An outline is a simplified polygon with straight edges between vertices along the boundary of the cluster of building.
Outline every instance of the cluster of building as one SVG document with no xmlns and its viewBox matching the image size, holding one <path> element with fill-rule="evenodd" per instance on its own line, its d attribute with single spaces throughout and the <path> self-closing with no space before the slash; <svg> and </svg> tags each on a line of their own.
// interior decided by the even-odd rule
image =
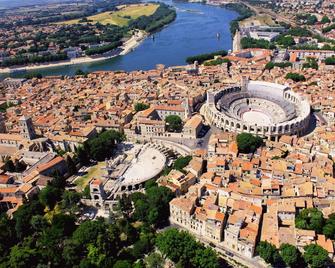
<svg viewBox="0 0 335 268">
<path fill-rule="evenodd" d="M 259 241 L 268 241 L 279 248 L 282 244 L 287 243 L 297 246 L 301 251 L 305 245 L 315 243 L 326 249 L 330 258 L 334 258 L 334 242 L 321 234 L 316 234 L 315 231 L 302 230 L 295 227 L 295 217 L 302 209 L 314 207 L 321 210 L 325 218 L 335 211 L 333 161 L 329 158 L 329 154 L 319 150 L 325 142 L 324 138 L 319 138 L 319 132 L 305 137 L 289 136 L 283 135 L 278 142 L 267 141 L 264 147 L 260 148 L 253 154 L 242 154 L 238 152 L 234 133 L 219 133 L 211 135 L 207 150 L 202 152 L 194 151 L 192 163 L 185 169 L 194 175 L 184 175 L 178 181 L 175 174 L 171 175 L 170 184 L 165 184 L 176 192 L 179 196 L 170 202 L 170 221 L 194 234 L 201 239 L 245 258 L 252 258 L 255 253 L 255 249 Z M 195 166 L 201 166 L 200 172 L 195 172 Z M 335 137 L 333 131 L 329 136 Z M 327 144 L 333 148 L 332 143 Z"/>
<path fill-rule="evenodd" d="M 301 249 L 307 244 L 314 243 L 322 245 L 333 258 L 333 242 L 322 235 L 295 228 L 294 221 L 297 214 L 303 208 L 315 207 L 321 210 L 326 218 L 335 211 L 334 194 L 335 184 L 333 165 L 335 154 L 335 96 L 334 67 L 325 65 L 323 59 L 329 56 L 322 51 L 288 51 L 293 63 L 294 53 L 302 61 L 313 54 L 319 64 L 319 69 L 302 69 L 294 64 L 290 67 L 266 69 L 266 65 L 274 56 L 272 51 L 261 49 L 249 49 L 231 53 L 226 57 L 231 63 L 214 66 L 181 66 L 166 68 L 159 65 L 155 70 L 127 72 L 94 72 L 86 76 L 64 77 L 50 77 L 26 80 L 6 79 L 2 82 L 4 91 L 0 101 L 11 105 L 1 117 L 0 150 L 3 171 L 0 177 L 0 206 L 3 211 L 13 212 L 24 200 L 28 199 L 51 180 L 53 173 L 57 171 L 66 176 L 67 170 L 66 161 L 55 154 L 61 150 L 71 154 L 86 141 L 103 129 L 112 129 L 124 132 L 130 141 L 156 144 L 154 150 L 163 151 L 162 161 L 170 156 L 164 154 L 164 147 L 179 148 L 182 155 L 190 153 L 193 158 L 184 172 L 174 170 L 160 179 L 160 184 L 170 188 L 178 196 L 170 202 L 171 222 L 188 230 L 202 239 L 245 258 L 252 258 L 259 240 L 267 240 L 278 247 L 284 243 L 291 243 Z M 269 98 L 272 90 L 282 92 L 282 96 L 295 110 L 294 119 L 301 109 L 296 99 L 310 103 L 313 110 L 311 127 L 304 125 L 302 132 L 290 123 L 291 132 L 282 132 L 275 140 L 267 139 L 265 145 L 252 154 L 243 154 L 238 151 L 234 128 L 219 129 L 213 125 L 204 111 L 207 103 L 214 100 L 216 106 L 224 89 L 234 89 L 238 83 L 242 88 L 254 87 L 254 95 L 245 103 L 260 106 L 255 97 L 259 98 L 259 89 Z M 138 177 L 142 174 L 141 161 L 124 160 L 107 166 L 111 169 L 108 179 L 96 178 L 90 182 L 92 200 L 102 206 L 113 205 L 111 195 L 141 189 L 147 176 Z M 22 172 L 4 172 L 4 165 L 9 158 L 27 164 L 27 168 Z M 179 116 L 182 122 L 181 132 L 170 132 L 164 119 L 171 115 Z M 203 144 L 198 144 L 204 124 L 212 128 L 209 140 L 202 139 Z M 304 76 L 306 81 L 296 82 L 285 77 L 290 71 Z M 233 107 L 246 108 L 242 95 L 230 90 L 241 104 Z M 148 104 L 149 108 L 138 112 L 134 109 L 138 103 Z M 187 144 L 179 141 L 195 141 L 195 146 L 186 150 Z M 260 82 L 241 83 L 241 76 Z M 276 110 L 277 114 L 271 119 L 281 120 L 281 114 Z M 283 85 L 278 88 L 269 87 L 273 82 Z M 152 177 L 158 177 L 154 164 Z M 166 162 L 157 166 L 161 171 Z M 289 113 L 289 106 L 282 110 Z M 147 161 L 155 161 L 149 157 Z"/>
</svg>

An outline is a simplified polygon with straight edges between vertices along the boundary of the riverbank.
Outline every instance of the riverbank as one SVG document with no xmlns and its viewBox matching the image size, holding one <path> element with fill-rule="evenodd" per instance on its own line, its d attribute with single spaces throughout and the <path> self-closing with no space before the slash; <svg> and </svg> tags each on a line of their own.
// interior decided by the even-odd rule
<svg viewBox="0 0 335 268">
<path fill-rule="evenodd" d="M 78 69 L 85 72 L 108 71 L 119 71 L 121 70 L 129 72 L 137 70 L 148 70 L 155 69 L 157 64 L 162 64 L 166 67 L 184 65 L 186 64 L 185 59 L 190 56 L 195 55 L 209 53 L 220 50 L 228 50 L 232 49 L 232 40 L 229 28 L 230 22 L 238 17 L 238 13 L 224 8 L 201 4 L 178 1 L 164 0 L 165 3 L 175 8 L 177 15 L 175 20 L 154 32 L 154 37 L 145 38 L 139 43 L 134 45 L 130 52 L 125 55 L 115 57 L 105 60 L 101 60 L 89 63 L 85 63 L 73 65 L 67 62 L 67 66 L 57 66 L 52 68 L 48 68 L 28 71 L 20 73 L 14 73 L 0 74 L 0 80 L 8 77 L 21 78 L 28 74 L 36 74 L 36 71 L 43 76 L 74 76 Z M 196 12 L 188 12 L 189 9 Z M 217 39 L 217 33 L 221 35 Z M 130 45 L 133 42 L 129 41 Z"/>
<path fill-rule="evenodd" d="M 113 53 L 105 56 L 93 57 L 88 56 L 76 58 L 69 60 L 51 63 L 42 64 L 26 66 L 11 68 L 0 68 L 0 74 L 23 73 L 30 71 L 34 71 L 36 70 L 50 68 L 66 66 L 98 62 L 107 60 L 118 56 L 127 54 L 133 50 L 143 42 L 148 35 L 145 31 L 137 31 L 131 38 L 124 42 L 123 46 L 118 49 L 122 51 L 117 51 L 117 53 Z"/>
</svg>

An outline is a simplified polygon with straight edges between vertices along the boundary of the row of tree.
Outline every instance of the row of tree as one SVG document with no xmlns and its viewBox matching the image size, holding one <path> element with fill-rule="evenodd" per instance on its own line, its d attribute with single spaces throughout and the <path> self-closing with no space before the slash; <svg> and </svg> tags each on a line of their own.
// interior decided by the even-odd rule
<svg viewBox="0 0 335 268">
<path fill-rule="evenodd" d="M 106 45 L 90 48 L 85 50 L 85 54 L 89 56 L 91 55 L 102 54 L 113 50 L 122 45 L 122 41 L 116 41 Z"/>
<path fill-rule="evenodd" d="M 196 61 L 200 64 L 201 64 L 206 61 L 213 59 L 216 56 L 225 56 L 227 55 L 227 51 L 223 50 L 219 50 L 211 53 L 202 54 L 194 56 L 189 56 L 191 57 L 186 58 L 186 62 L 189 64 L 191 64 L 195 62 Z"/>
<path fill-rule="evenodd" d="M 290 73 L 292 72 L 288 73 L 287 73 L 285 77 L 286 79 L 290 79 L 294 81 L 295 82 L 302 82 L 306 81 L 306 79 L 304 75 L 296 73 Z"/>
<path fill-rule="evenodd" d="M 257 48 L 270 49 L 274 49 L 276 48 L 275 44 L 272 43 L 266 40 L 262 39 L 256 39 L 249 37 L 243 37 L 241 40 L 241 46 L 243 49 L 252 48 Z"/>
<path fill-rule="evenodd" d="M 325 249 L 318 245 L 314 244 L 306 245 L 304 248 L 304 254 L 302 255 L 300 251 L 294 246 L 290 244 L 282 244 L 278 250 L 273 244 L 266 241 L 261 241 L 258 245 L 256 251 L 264 261 L 276 267 L 303 267 L 320 268 L 325 267 L 330 261 L 328 253 Z"/>
<path fill-rule="evenodd" d="M 225 63 L 229 64 L 227 65 L 229 66 L 231 62 L 229 61 L 231 60 L 226 59 L 218 58 L 213 60 L 207 61 L 204 63 L 204 66 L 212 66 L 221 65 Z"/>
<path fill-rule="evenodd" d="M 283 68 L 292 67 L 292 63 L 290 62 L 268 62 L 265 67 L 265 69 L 270 70 L 274 68 L 275 67 Z"/>
<path fill-rule="evenodd" d="M 143 30 L 149 33 L 153 32 L 161 28 L 165 25 L 175 20 L 176 16 L 176 10 L 172 9 L 167 5 L 163 3 L 160 3 L 159 6 L 156 11 L 152 15 L 148 16 L 141 16 L 138 18 L 133 20 L 129 23 L 129 27 L 138 29 Z"/>
<path fill-rule="evenodd" d="M 207 268 L 217 268 L 221 266 L 219 266 L 218 257 L 214 250 L 209 247 L 205 247 L 205 246 L 198 242 L 188 233 L 184 231 L 178 231 L 177 229 L 171 228 L 164 232 L 157 235 L 156 244 L 159 250 L 167 257 L 176 263 L 176 267 Z"/>
<path fill-rule="evenodd" d="M 60 53 L 58 54 L 36 55 L 30 55 L 26 56 L 20 55 L 14 57 L 6 58 L 1 64 L 2 67 L 8 67 L 18 65 L 22 65 L 39 63 L 43 63 L 48 62 L 65 60 L 69 57 L 64 53 Z"/>
</svg>

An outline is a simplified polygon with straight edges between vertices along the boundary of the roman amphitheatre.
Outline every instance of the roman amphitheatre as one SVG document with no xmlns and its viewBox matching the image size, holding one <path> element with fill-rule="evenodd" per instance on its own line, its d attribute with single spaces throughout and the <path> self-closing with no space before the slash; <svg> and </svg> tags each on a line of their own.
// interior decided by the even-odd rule
<svg viewBox="0 0 335 268">
<path fill-rule="evenodd" d="M 249 81 L 243 78 L 241 85 L 231 86 L 218 91 L 209 91 L 207 94 L 207 101 L 202 109 L 202 113 L 210 124 L 215 126 L 224 131 L 229 131 L 239 133 L 246 132 L 271 139 L 276 140 L 283 135 L 303 135 L 309 127 L 310 119 L 310 106 L 307 100 L 298 94 L 294 92 L 287 86 L 261 81 Z"/>
</svg>

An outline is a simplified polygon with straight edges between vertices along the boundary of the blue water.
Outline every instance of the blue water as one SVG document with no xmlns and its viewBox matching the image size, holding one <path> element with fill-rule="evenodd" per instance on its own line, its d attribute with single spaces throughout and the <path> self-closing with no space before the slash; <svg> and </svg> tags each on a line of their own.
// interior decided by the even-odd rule
<svg viewBox="0 0 335 268">
<path fill-rule="evenodd" d="M 168 25 L 159 32 L 154 34 L 154 38 L 149 37 L 144 41 L 133 51 L 123 56 L 121 56 L 101 62 L 80 64 L 76 65 L 42 69 L 37 71 L 45 75 L 73 75 L 79 69 L 90 72 L 100 70 L 123 70 L 127 71 L 140 70 L 147 70 L 155 68 L 157 64 L 163 64 L 167 66 L 183 65 L 188 56 L 211 52 L 223 49 L 228 50 L 232 48 L 232 39 L 229 28 L 229 23 L 239 15 L 235 12 L 224 8 L 195 3 L 179 2 L 173 2 L 169 0 L 163 1 L 164 2 L 175 7 L 177 12 L 177 17 L 175 21 Z M 217 38 L 217 33 L 220 33 L 220 38 Z"/>
</svg>

